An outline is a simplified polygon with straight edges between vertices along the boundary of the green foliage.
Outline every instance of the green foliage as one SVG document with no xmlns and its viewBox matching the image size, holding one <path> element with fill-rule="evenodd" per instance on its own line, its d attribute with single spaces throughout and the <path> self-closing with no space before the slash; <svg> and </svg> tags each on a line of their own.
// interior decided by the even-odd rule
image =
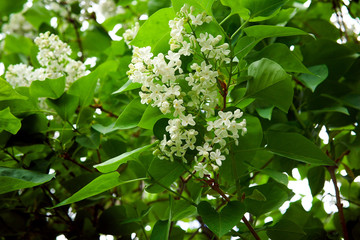
<svg viewBox="0 0 360 240">
<path fill-rule="evenodd" d="M 26 0 L 9 1 L 1 0 L 0 6 L 0 239 L 55 239 L 61 235 L 69 239 L 99 239 L 101 235 L 113 235 L 115 239 L 168 239 L 175 240 L 206 239 L 316 239 L 359 239 L 360 213 L 359 209 L 360 143 L 360 53 L 358 32 L 347 21 L 359 22 L 360 4 L 356 1 L 318 1 L 292 0 L 161 0 L 54 1 L 35 0 L 25 6 Z M 246 131 L 237 130 L 238 138 L 224 137 L 225 145 L 215 141 L 219 134 L 210 129 L 224 113 L 244 112 L 231 127 L 246 124 Z M 64 45 L 48 51 L 41 59 L 41 47 L 35 37 L 48 31 L 58 36 Z M 165 59 L 165 64 L 158 68 L 133 60 L 138 48 L 151 47 L 152 59 L 157 56 Z M 191 44 L 192 54 L 184 54 L 176 61 L 172 61 L 168 51 L 179 52 L 174 35 L 180 35 Z M 189 15 L 199 15 L 203 22 L 197 26 L 190 17 L 185 19 L 184 28 L 172 30 L 169 21 Z M 138 94 L 151 91 L 136 79 L 143 72 L 138 69 L 146 69 L 142 81 L 159 85 L 156 93 L 145 100 Z M 170 124 L 190 114 L 195 123 L 177 122 L 183 132 L 178 136 L 172 134 Z M 155 99 L 173 86 L 180 87 L 180 91 L 161 99 Z M 220 51 L 227 59 L 216 59 L 209 53 L 222 44 Z M 175 99 L 182 99 L 185 110 L 176 113 Z M 162 73 L 173 68 L 178 64 L 172 79 Z M 205 84 L 211 74 L 216 75 L 212 87 Z M 201 91 L 194 90 L 190 77 L 201 86 Z M 210 141 L 214 142 L 204 154 L 199 153 Z M 194 75 L 204 72 L 205 64 L 211 71 L 200 77 Z M 189 8 L 187 13 L 178 14 L 185 3 Z M 196 131 L 194 140 L 189 140 L 190 129 Z M 299 193 L 299 184 L 311 194 Z M 215 149 L 219 150 L 222 158 L 216 160 Z M 177 145 L 170 142 L 177 137 L 181 139 Z M 212 171 L 201 172 L 201 166 Z M 213 95 L 201 95 L 207 91 Z"/>
</svg>

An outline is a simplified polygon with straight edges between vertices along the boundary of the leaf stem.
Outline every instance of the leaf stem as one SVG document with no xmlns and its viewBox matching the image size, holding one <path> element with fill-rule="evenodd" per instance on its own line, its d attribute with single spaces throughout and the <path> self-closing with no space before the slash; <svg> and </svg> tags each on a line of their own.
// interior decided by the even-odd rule
<svg viewBox="0 0 360 240">
<path fill-rule="evenodd" d="M 232 35 L 231 38 L 231 41 L 236 35 L 237 34 L 246 26 L 249 21 L 249 19 L 245 21 Z"/>
<path fill-rule="evenodd" d="M 227 21 L 232 15 L 231 13 L 223 19 L 219 24 L 220 25 L 221 25 Z"/>
</svg>

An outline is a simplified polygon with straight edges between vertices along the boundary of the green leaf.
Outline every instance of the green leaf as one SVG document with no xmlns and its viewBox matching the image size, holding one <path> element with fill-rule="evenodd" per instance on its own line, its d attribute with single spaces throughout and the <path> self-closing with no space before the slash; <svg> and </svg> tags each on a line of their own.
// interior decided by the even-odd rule
<svg viewBox="0 0 360 240">
<path fill-rule="evenodd" d="M 175 11 L 175 12 L 179 12 L 182 7 L 186 4 L 189 6 L 193 6 L 195 8 L 195 12 L 198 13 L 205 11 L 206 14 L 212 16 L 212 6 L 214 2 L 214 0 L 172 0 L 172 4 Z"/>
<path fill-rule="evenodd" d="M 52 17 L 52 12 L 46 9 L 42 2 L 38 1 L 33 4 L 32 7 L 27 10 L 24 14 L 25 19 L 29 22 L 36 28 L 38 29 L 39 28 L 41 24 L 45 23 L 48 25 L 50 25 L 50 21 Z"/>
<path fill-rule="evenodd" d="M 21 123 L 20 119 L 16 118 L 10 111 L 10 109 L 8 106 L 7 108 L 0 111 L 0 132 L 4 130 L 9 132 L 15 135 L 20 129 L 21 127 Z"/>
<path fill-rule="evenodd" d="M 307 87 L 313 92 L 315 91 L 316 87 L 320 84 L 327 78 L 328 74 L 328 70 L 327 66 L 323 64 L 324 65 L 319 65 L 313 66 L 308 68 L 311 73 L 312 71 L 312 74 L 310 74 L 304 73 L 298 76 L 299 80 Z"/>
<path fill-rule="evenodd" d="M 157 159 L 159 158 L 154 158 L 154 159 L 151 163 L 149 168 L 148 173 L 151 179 L 151 183 L 146 187 L 146 191 L 150 193 L 157 193 L 161 192 L 165 190 L 164 187 L 168 187 L 177 179 L 178 179 L 185 170 L 183 166 L 179 163 L 175 161 L 163 160 Z"/>
<path fill-rule="evenodd" d="M 147 104 L 142 104 L 140 99 L 139 97 L 135 99 L 134 99 L 128 104 L 124 110 L 120 115 L 115 123 L 115 127 L 119 129 L 128 129 L 136 127 L 140 121 L 144 113 L 147 108 Z"/>
<path fill-rule="evenodd" d="M 24 96 L 15 91 L 12 87 L 7 81 L 0 77 L 0 101 L 9 100 L 13 100 L 18 99 L 27 100 L 27 97 Z"/>
<path fill-rule="evenodd" d="M 122 93 L 128 91 L 136 89 L 141 87 L 143 85 L 140 83 L 134 83 L 130 80 L 128 80 L 121 88 L 114 92 L 112 93 L 115 94 Z"/>
<path fill-rule="evenodd" d="M 91 129 L 91 131 L 90 135 L 85 135 L 85 134 L 77 136 L 75 140 L 78 143 L 82 146 L 86 148 L 93 149 L 98 149 L 100 144 L 100 134 L 95 129 Z"/>
<path fill-rule="evenodd" d="M 262 173 L 267 175 L 274 179 L 276 181 L 287 186 L 288 182 L 288 177 L 287 175 L 275 170 L 267 168 L 261 170 Z"/>
<path fill-rule="evenodd" d="M 141 119 L 139 123 L 138 124 L 139 127 L 146 129 L 153 129 L 153 128 L 155 124 L 159 119 L 166 118 L 170 118 L 173 116 L 169 114 L 165 115 L 156 107 L 151 107 L 153 106 L 149 105 L 148 106 L 143 114 Z"/>
<path fill-rule="evenodd" d="M 1 194 L 9 192 L 16 190 L 27 188 L 29 188 L 40 185 L 51 180 L 55 175 L 56 174 L 45 174 L 28 170 L 22 169 L 14 169 L 10 168 L 0 167 L 0 194 Z"/>
<path fill-rule="evenodd" d="M 325 169 L 326 168 L 318 166 L 320 167 L 315 167 L 310 169 L 307 174 L 308 182 L 309 180 L 309 185 L 311 190 L 312 196 L 316 196 L 319 192 L 320 193 L 324 186 L 325 180 Z"/>
<path fill-rule="evenodd" d="M 131 235 L 131 233 L 135 232 L 140 229 L 140 224 L 137 222 L 142 220 L 141 219 L 137 219 L 132 216 L 128 213 L 127 208 L 123 206 L 112 206 L 107 209 L 100 215 L 98 223 L 98 230 L 100 233 L 107 234 L 123 236 L 126 235 Z"/>
<path fill-rule="evenodd" d="M 27 55 L 27 56 L 30 55 L 33 44 L 32 40 L 26 37 L 18 35 L 13 35 L 7 34 L 9 35 L 6 35 L 4 43 L 4 50 L 9 53 L 21 53 Z"/>
<path fill-rule="evenodd" d="M 167 43 L 170 39 L 170 32 L 169 21 L 175 18 L 174 12 L 172 8 L 163 8 L 158 11 L 149 17 L 149 18 L 140 28 L 135 38 L 130 44 L 139 47 L 145 47 L 150 46 L 154 54 L 161 52 L 165 52 L 169 49 L 168 44 L 162 44 L 165 42 Z M 166 46 L 165 48 L 162 46 Z"/>
<path fill-rule="evenodd" d="M 132 151 L 124 153 L 118 156 L 108 160 L 102 163 L 95 165 L 94 166 L 97 170 L 103 173 L 106 173 L 117 170 L 120 165 L 129 161 L 137 159 L 140 154 L 141 153 L 151 148 L 157 144 L 157 142 L 154 143 L 140 148 L 138 148 Z"/>
<path fill-rule="evenodd" d="M 132 179 L 125 181 L 121 180 L 120 178 L 120 174 L 117 172 L 110 172 L 112 173 L 103 174 L 98 177 L 85 186 L 70 197 L 61 202 L 53 207 L 54 208 L 69 204 L 80 201 L 85 199 L 96 195 L 113 188 L 120 185 L 124 184 L 138 181 L 143 180 L 145 180 L 145 178 Z"/>
<path fill-rule="evenodd" d="M 168 239 L 169 230 L 168 229 L 168 221 L 166 220 L 158 220 L 155 224 L 151 234 L 151 236 L 150 240 L 167 239 Z"/>
<path fill-rule="evenodd" d="M 296 240 L 301 239 L 306 236 L 305 232 L 301 229 L 301 227 L 292 221 L 286 219 L 282 219 L 276 224 L 272 227 L 269 228 L 266 232 L 269 237 L 273 240 L 278 240 L 289 239 Z"/>
<path fill-rule="evenodd" d="M 234 52 L 236 56 L 239 60 L 245 57 L 256 45 L 259 41 L 259 40 L 254 37 L 248 36 L 243 36 L 245 37 L 241 37 L 237 42 L 234 49 Z"/>
<path fill-rule="evenodd" d="M 0 17 L 7 15 L 8 15 L 11 13 L 19 12 L 23 7 L 23 5 L 28 1 L 24 0 L 18 0 L 16 1 L 0 1 Z"/>
<path fill-rule="evenodd" d="M 262 39 L 272 37 L 283 37 L 290 36 L 303 35 L 307 35 L 309 34 L 299 29 L 290 27 L 275 26 L 267 25 L 254 25 L 256 26 L 251 26 L 243 29 L 247 36 L 254 37 L 258 39 Z"/>
<path fill-rule="evenodd" d="M 96 68 L 94 71 L 87 75 L 76 80 L 70 87 L 68 91 L 68 93 L 79 97 L 79 102 L 81 107 L 87 106 L 93 101 L 94 93 L 97 83 L 99 78 L 104 78 L 109 72 L 113 72 L 116 71 L 118 64 L 114 61 L 106 61 Z"/>
<path fill-rule="evenodd" d="M 246 206 L 247 211 L 254 215 L 258 217 L 266 213 L 278 208 L 286 201 L 290 199 L 292 195 L 290 190 L 282 184 L 272 181 L 265 184 L 260 185 L 249 188 L 244 190 L 245 196 L 257 196 L 258 199 L 250 198 L 246 197 L 244 202 Z"/>
<path fill-rule="evenodd" d="M 59 77 L 61 78 L 53 79 L 46 79 L 43 81 L 38 81 L 40 80 L 34 81 L 32 82 L 30 88 L 30 94 L 35 97 L 43 97 L 55 99 L 59 98 L 64 92 L 66 79 L 64 78 L 66 77 Z"/>
<path fill-rule="evenodd" d="M 282 7 L 287 0 L 221 0 L 222 4 L 231 8 L 231 14 L 239 14 L 240 17 L 246 20 L 249 20 L 253 22 L 266 20 L 272 17 L 279 12 L 281 5 Z"/>
<path fill-rule="evenodd" d="M 78 107 L 79 99 L 79 98 L 80 97 L 65 93 L 59 98 L 57 99 L 47 99 L 47 104 L 57 112 L 62 119 L 66 121 L 71 119 L 73 116 L 75 112 Z"/>
<path fill-rule="evenodd" d="M 278 155 L 299 161 L 315 165 L 328 165 L 332 166 L 336 164 L 322 152 L 319 147 L 312 142 L 308 139 L 301 135 L 297 133 L 283 132 L 271 132 L 266 132 L 267 144 L 266 149 L 271 152 Z"/>
<path fill-rule="evenodd" d="M 288 72 L 303 73 L 312 74 L 293 53 L 294 52 L 290 51 L 289 47 L 284 44 L 278 43 L 274 43 L 264 48 L 260 51 L 245 58 L 251 62 L 253 62 L 262 58 L 266 58 L 274 61 L 278 63 L 284 70 Z"/>
<path fill-rule="evenodd" d="M 293 86 L 292 88 L 290 77 L 279 64 L 271 60 L 265 58 L 251 64 L 248 69 L 248 75 L 254 78 L 248 81 L 247 89 L 245 97 L 250 98 L 254 97 L 265 101 L 276 106 L 282 111 L 287 112 L 292 102 L 293 94 Z"/>
<path fill-rule="evenodd" d="M 235 225 L 239 223 L 243 216 L 246 211 L 244 204 L 238 201 L 232 201 L 227 203 L 227 204 L 219 213 L 211 207 L 210 203 L 204 201 L 199 204 L 197 209 L 199 214 L 202 218 L 204 222 L 209 228 L 212 231 L 218 236 L 220 237 L 224 235 L 230 231 Z"/>
</svg>

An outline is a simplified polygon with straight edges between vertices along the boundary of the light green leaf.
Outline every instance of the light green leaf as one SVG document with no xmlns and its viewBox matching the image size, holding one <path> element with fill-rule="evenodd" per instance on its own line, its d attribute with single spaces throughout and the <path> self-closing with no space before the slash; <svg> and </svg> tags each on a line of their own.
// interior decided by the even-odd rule
<svg viewBox="0 0 360 240">
<path fill-rule="evenodd" d="M 28 1 L 24 0 L 18 0 L 16 1 L 0 1 L 0 17 L 7 15 L 8 15 L 11 13 L 19 12 L 23 7 L 23 5 Z"/>
<path fill-rule="evenodd" d="M 248 36 L 243 36 L 245 37 L 241 37 L 237 42 L 234 49 L 235 54 L 238 59 L 241 59 L 245 57 L 256 45 L 259 41 L 259 40 L 254 37 Z"/>
<path fill-rule="evenodd" d="M 261 172 L 271 177 L 272 178 L 276 181 L 287 186 L 288 182 L 288 176 L 285 174 L 275 170 L 268 168 L 264 168 L 266 169 L 262 169 Z"/>
<path fill-rule="evenodd" d="M 150 46 L 154 54 L 161 52 L 165 52 L 169 49 L 168 44 L 163 45 L 164 41 L 167 43 L 170 39 L 170 33 L 169 20 L 175 19 L 175 14 L 172 8 L 163 8 L 158 11 L 149 17 L 149 18 L 140 28 L 135 38 L 130 44 L 139 47 L 145 47 Z M 166 45 L 166 48 L 162 47 Z"/>
<path fill-rule="evenodd" d="M 120 185 L 124 184 L 138 181 L 145 180 L 145 178 L 132 179 L 130 180 L 124 181 L 120 179 L 120 174 L 117 172 L 110 172 L 112 173 L 103 174 L 98 177 L 85 186 L 70 197 L 61 202 L 53 207 L 54 208 L 69 204 L 80 201 L 85 199 L 96 195 L 113 188 Z"/>
<path fill-rule="evenodd" d="M 267 25 L 254 25 L 256 26 L 251 26 L 243 29 L 247 36 L 254 37 L 258 39 L 262 39 L 272 37 L 283 37 L 290 36 L 303 35 L 307 35 L 309 34 L 299 29 L 290 27 L 275 26 Z"/>
<path fill-rule="evenodd" d="M 16 118 L 10 111 L 10 109 L 8 106 L 7 108 L 0 111 L 0 132 L 4 130 L 9 132 L 15 135 L 20 129 L 21 127 L 21 123 L 20 119 Z"/>
<path fill-rule="evenodd" d="M 0 77 L 0 101 L 8 100 L 21 99 L 25 100 L 28 98 L 16 92 L 9 83 Z"/>
<path fill-rule="evenodd" d="M 326 65 L 324 64 L 322 65 L 318 65 L 310 67 L 309 66 L 309 71 L 313 74 L 310 74 L 304 73 L 298 76 L 299 80 L 313 92 L 315 91 L 316 87 L 320 84 L 327 78 L 328 74 L 328 69 Z"/>
<path fill-rule="evenodd" d="M 135 99 L 134 99 L 128 104 L 124 110 L 120 115 L 115 123 L 115 127 L 119 129 L 128 129 L 136 127 L 141 120 L 142 117 L 147 107 L 147 105 L 146 104 L 142 104 L 140 99 L 139 97 Z"/>
<path fill-rule="evenodd" d="M 85 148 L 93 149 L 97 149 L 99 148 L 100 140 L 100 136 L 99 132 L 94 129 L 91 129 L 91 133 L 87 135 L 83 134 L 76 137 L 75 141 Z"/>
<path fill-rule="evenodd" d="M 24 54 L 28 56 L 30 55 L 33 44 L 32 40 L 26 37 L 19 35 L 15 35 L 7 34 L 4 41 L 4 51 L 8 52 L 9 53 L 20 53 Z"/>
<path fill-rule="evenodd" d="M 141 87 L 143 85 L 139 83 L 134 83 L 130 80 L 128 80 L 121 88 L 114 92 L 112 93 L 115 94 L 122 93 L 128 91 L 136 89 Z"/>
<path fill-rule="evenodd" d="M 42 184 L 51 180 L 56 174 L 45 174 L 28 170 L 22 169 L 14 169 L 10 168 L 0 167 L 0 194 L 1 194 L 21 189 L 34 187 Z"/>
<path fill-rule="evenodd" d="M 306 234 L 299 225 L 298 225 L 292 221 L 286 219 L 282 219 L 276 224 L 272 227 L 269 228 L 266 232 L 269 237 L 273 240 L 277 240 L 290 239 L 294 240 L 303 239 L 306 235 Z"/>
<path fill-rule="evenodd" d="M 140 148 L 138 148 L 132 151 L 124 153 L 118 156 L 108 160 L 102 163 L 95 165 L 94 166 L 97 170 L 103 173 L 107 173 L 113 171 L 114 171 L 122 164 L 127 162 L 131 160 L 134 160 L 138 158 L 139 154 L 151 148 L 157 144 L 157 142 L 154 143 Z"/>
<path fill-rule="evenodd" d="M 170 118 L 173 116 L 170 114 L 164 115 L 157 107 L 153 107 L 150 105 L 148 105 L 148 106 L 143 114 L 141 119 L 139 123 L 138 124 L 139 127 L 146 129 L 153 129 L 153 128 L 155 124 L 159 119 L 166 118 Z"/>
<path fill-rule="evenodd" d="M 287 0 L 221 0 L 222 4 L 231 8 L 231 14 L 239 14 L 240 17 L 246 20 L 249 20 L 253 22 L 266 20 L 272 17 L 277 14 L 286 1 Z"/>
<path fill-rule="evenodd" d="M 45 8 L 41 1 L 37 1 L 39 2 L 35 2 L 24 14 L 25 19 L 29 22 L 36 28 L 38 29 L 39 28 L 41 24 L 45 23 L 48 25 L 50 25 L 50 21 L 52 17 L 52 12 Z"/>
<path fill-rule="evenodd" d="M 284 112 L 287 112 L 292 102 L 293 94 L 293 86 L 292 88 L 290 77 L 279 64 L 271 60 L 265 58 L 251 64 L 248 69 L 248 75 L 254 78 L 248 81 L 247 89 L 245 97 L 250 98 L 255 98 L 267 101 L 266 102 L 274 105 Z"/>
<path fill-rule="evenodd" d="M 220 237 L 224 235 L 230 231 L 235 225 L 239 223 L 243 216 L 246 211 L 244 204 L 238 201 L 232 201 L 227 203 L 227 204 L 219 213 L 211 207 L 210 203 L 204 201 L 199 204 L 197 209 L 199 214 L 202 218 L 204 222 L 209 228 L 212 231 L 218 236 Z"/>
<path fill-rule="evenodd" d="M 212 6 L 214 2 L 214 0 L 172 0 L 172 4 L 175 11 L 175 12 L 179 12 L 182 7 L 186 4 L 189 6 L 193 6 L 195 8 L 195 12 L 198 13 L 200 13 L 204 11 L 209 15 L 212 16 Z"/>
<path fill-rule="evenodd" d="M 64 78 L 66 77 L 59 77 L 61 78 L 53 79 L 46 79 L 43 81 L 38 81 L 40 80 L 34 81 L 32 82 L 30 88 L 30 94 L 35 97 L 43 97 L 55 99 L 60 97 L 64 92 L 66 79 Z"/>
<path fill-rule="evenodd" d="M 271 132 L 266 132 L 267 144 L 266 149 L 271 152 L 278 155 L 299 161 L 315 165 L 335 165 L 335 163 L 322 152 L 319 147 L 312 142 L 308 139 L 301 135 L 297 133 L 283 132 Z"/>
<path fill-rule="evenodd" d="M 284 70 L 288 72 L 303 73 L 312 74 L 293 53 L 294 52 L 290 51 L 289 47 L 284 44 L 278 43 L 274 43 L 264 48 L 260 51 L 245 58 L 251 62 L 253 62 L 262 58 L 266 58 L 274 61 L 278 63 Z"/>
</svg>

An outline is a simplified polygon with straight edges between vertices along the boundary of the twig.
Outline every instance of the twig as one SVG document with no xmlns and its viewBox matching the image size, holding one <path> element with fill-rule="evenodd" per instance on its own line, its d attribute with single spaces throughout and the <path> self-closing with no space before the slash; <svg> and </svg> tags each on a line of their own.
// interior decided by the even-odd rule
<svg viewBox="0 0 360 240">
<path fill-rule="evenodd" d="M 60 157 L 71 162 L 80 167 L 86 170 L 86 171 L 93 172 L 92 170 L 81 164 L 77 162 L 73 159 L 72 159 L 68 153 L 63 153 L 65 154 L 60 154 L 59 157 Z"/>
<path fill-rule="evenodd" d="M 103 112 L 107 113 L 109 117 L 118 118 L 119 116 L 115 114 L 110 111 L 103 108 L 102 104 L 96 103 L 92 105 L 89 106 L 94 109 L 99 109 Z"/>
</svg>

